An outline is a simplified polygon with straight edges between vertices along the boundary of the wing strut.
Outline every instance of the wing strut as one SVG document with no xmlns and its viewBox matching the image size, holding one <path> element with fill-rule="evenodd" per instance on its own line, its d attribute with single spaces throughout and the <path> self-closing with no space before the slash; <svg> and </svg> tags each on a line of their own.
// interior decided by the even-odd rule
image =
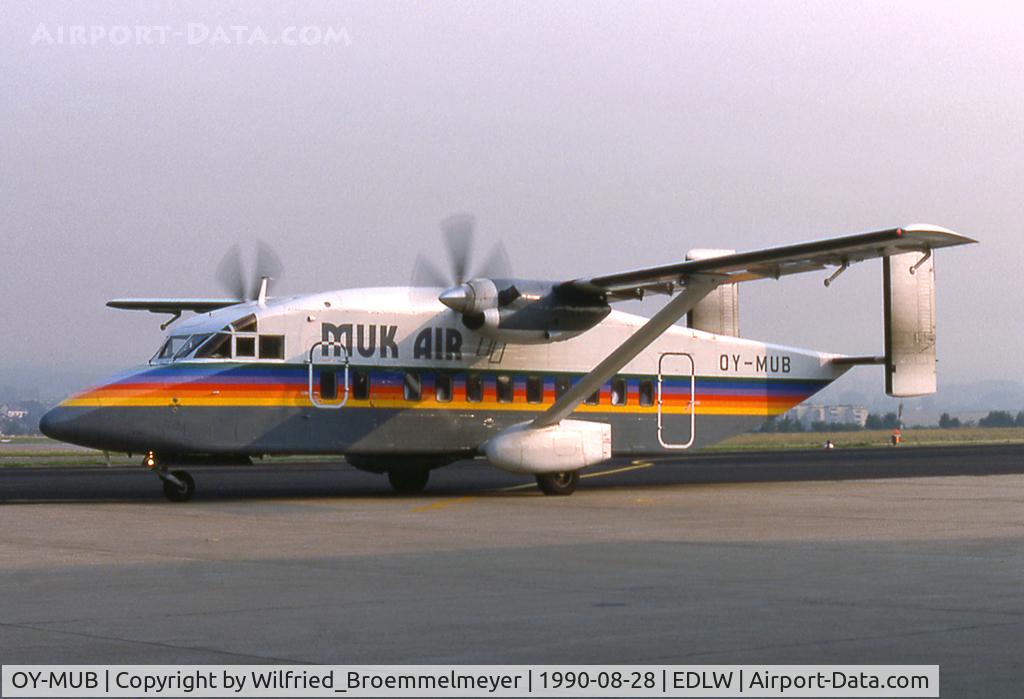
<svg viewBox="0 0 1024 699">
<path fill-rule="evenodd" d="M 599 388 L 689 311 L 699 302 L 727 279 L 726 275 L 703 275 L 695 274 L 687 276 L 685 290 L 670 301 L 645 324 L 567 391 L 547 410 L 532 421 L 531 426 L 535 428 L 549 427 L 558 423 L 572 413 L 581 402 Z"/>
</svg>

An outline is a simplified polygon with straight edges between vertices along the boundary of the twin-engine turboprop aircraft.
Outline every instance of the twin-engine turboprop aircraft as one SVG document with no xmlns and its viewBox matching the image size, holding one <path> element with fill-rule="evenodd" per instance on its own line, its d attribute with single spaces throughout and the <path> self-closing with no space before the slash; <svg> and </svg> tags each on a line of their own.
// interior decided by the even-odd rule
<svg viewBox="0 0 1024 699">
<path fill-rule="evenodd" d="M 939 226 L 919 225 L 741 253 L 728 250 L 693 250 L 682 263 L 563 282 L 511 279 L 499 248 L 480 275 L 468 275 L 471 219 L 455 217 L 446 223 L 455 281 L 447 284 L 429 263 L 418 265 L 420 284 L 407 287 L 351 289 L 285 297 L 268 297 L 268 285 L 278 266 L 270 254 L 261 255 L 259 281 L 246 295 L 237 256 L 225 258 L 220 271 L 236 289 L 233 299 L 129 299 L 109 301 L 109 307 L 174 314 L 165 328 L 187 310 L 195 314 L 175 324 L 149 364 L 71 397 L 45 415 L 39 427 L 48 437 L 104 450 L 145 454 L 144 463 L 161 478 L 168 499 L 184 502 L 194 494 L 194 479 L 171 465 L 236 461 L 263 455 L 343 455 L 355 468 L 387 474 L 394 489 L 406 493 L 424 489 L 431 469 L 478 454 L 505 471 L 535 475 L 544 494 L 568 495 L 576 488 L 580 470 L 615 456 L 647 456 L 698 448 L 751 429 L 811 396 L 857 364 L 884 363 L 889 395 L 917 396 L 935 391 L 934 249 L 976 242 Z M 854 262 L 883 258 L 885 348 L 882 357 L 852 357 L 775 345 L 738 337 L 738 284 L 834 267 L 826 286 Z M 643 298 L 652 293 L 672 298 L 650 319 L 612 310 L 615 301 Z M 688 314 L 688 327 L 674 325 Z"/>
</svg>

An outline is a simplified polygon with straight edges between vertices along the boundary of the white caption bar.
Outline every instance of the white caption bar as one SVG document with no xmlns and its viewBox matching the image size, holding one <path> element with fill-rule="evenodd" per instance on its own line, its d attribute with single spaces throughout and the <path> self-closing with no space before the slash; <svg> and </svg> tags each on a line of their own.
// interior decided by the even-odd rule
<svg viewBox="0 0 1024 699">
<path fill-rule="evenodd" d="M 2 667 L 2 697 L 590 697 L 939 697 L 939 666 L 935 665 L 606 665 L 383 665 L 367 666 L 265 665 L 6 665 Z"/>
</svg>

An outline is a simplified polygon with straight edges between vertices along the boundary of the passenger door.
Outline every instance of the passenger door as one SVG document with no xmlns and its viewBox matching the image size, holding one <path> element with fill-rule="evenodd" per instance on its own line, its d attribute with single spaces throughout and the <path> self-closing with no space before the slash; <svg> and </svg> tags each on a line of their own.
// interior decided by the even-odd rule
<svg viewBox="0 0 1024 699">
<path fill-rule="evenodd" d="M 660 445 L 667 449 L 686 449 L 692 446 L 695 440 L 695 367 L 692 355 L 685 353 L 669 352 L 661 354 L 659 359 L 656 391 L 657 417 L 657 434 Z"/>
</svg>

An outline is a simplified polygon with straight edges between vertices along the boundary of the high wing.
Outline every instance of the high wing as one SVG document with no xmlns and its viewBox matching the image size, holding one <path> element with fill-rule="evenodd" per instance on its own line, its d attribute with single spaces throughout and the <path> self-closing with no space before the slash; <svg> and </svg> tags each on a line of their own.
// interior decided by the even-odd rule
<svg viewBox="0 0 1024 699">
<path fill-rule="evenodd" d="M 245 302 L 241 299 L 153 298 L 132 298 L 130 299 L 114 299 L 105 303 L 108 307 L 125 310 L 144 310 L 153 313 L 162 313 L 179 315 L 184 311 L 192 311 L 198 313 L 203 313 Z"/>
<path fill-rule="evenodd" d="M 560 285 L 559 289 L 590 295 L 600 294 L 610 300 L 637 299 L 648 293 L 672 293 L 692 275 L 701 274 L 725 275 L 724 283 L 735 283 L 825 269 L 830 266 L 843 267 L 856 262 L 912 251 L 928 252 L 934 249 L 977 242 L 947 229 L 927 224 L 916 224 L 906 227 L 833 238 L 810 242 L 689 261 L 584 279 L 571 280 Z"/>
<path fill-rule="evenodd" d="M 565 393 L 530 424 L 536 428 L 552 427 L 570 415 L 581 402 L 617 373 L 706 296 L 722 285 L 819 270 L 833 265 L 842 269 L 855 262 L 913 252 L 922 252 L 922 262 L 930 256 L 933 249 L 978 242 L 947 229 L 927 224 L 917 224 L 911 226 L 684 262 L 627 272 L 565 282 L 560 286 L 565 292 L 614 300 L 643 298 L 646 292 L 671 294 L 678 290 L 683 290 L 645 324 Z"/>
</svg>

